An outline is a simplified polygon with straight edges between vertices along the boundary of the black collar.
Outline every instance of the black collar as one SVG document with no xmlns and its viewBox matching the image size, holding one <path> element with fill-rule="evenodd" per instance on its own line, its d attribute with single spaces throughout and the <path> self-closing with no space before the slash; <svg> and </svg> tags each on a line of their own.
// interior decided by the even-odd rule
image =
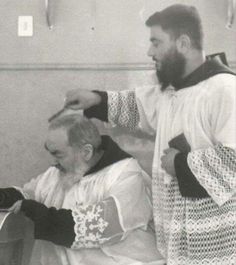
<svg viewBox="0 0 236 265">
<path fill-rule="evenodd" d="M 216 59 L 207 59 L 203 64 L 190 74 L 186 77 L 172 85 L 175 87 L 176 91 L 177 90 L 195 85 L 202 81 L 203 81 L 215 75 L 222 73 L 226 73 L 234 75 L 236 75 L 236 74 L 225 65 L 221 63 Z"/>
<path fill-rule="evenodd" d="M 96 165 L 91 168 L 86 172 L 85 176 L 96 172 L 114 163 L 124 159 L 126 158 L 130 158 L 132 156 L 131 155 L 122 150 L 117 144 L 117 143 L 112 140 L 109 136 L 105 135 L 103 135 L 102 138 L 102 145 L 101 147 L 103 151 L 104 149 L 104 153 L 103 155 Z"/>
</svg>

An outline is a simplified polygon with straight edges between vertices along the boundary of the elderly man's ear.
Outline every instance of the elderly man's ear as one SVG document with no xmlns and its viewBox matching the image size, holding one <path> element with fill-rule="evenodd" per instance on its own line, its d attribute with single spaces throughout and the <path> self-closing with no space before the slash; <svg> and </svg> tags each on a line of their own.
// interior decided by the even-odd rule
<svg viewBox="0 0 236 265">
<path fill-rule="evenodd" d="M 94 154 L 94 149 L 92 145 L 90 144 L 85 144 L 82 149 L 82 151 L 83 157 L 86 162 L 90 161 Z"/>
</svg>

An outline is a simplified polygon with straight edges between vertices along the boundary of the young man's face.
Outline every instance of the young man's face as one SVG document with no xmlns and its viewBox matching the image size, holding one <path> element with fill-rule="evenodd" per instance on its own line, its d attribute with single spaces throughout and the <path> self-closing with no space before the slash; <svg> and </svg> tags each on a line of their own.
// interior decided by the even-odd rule
<svg viewBox="0 0 236 265">
<path fill-rule="evenodd" d="M 64 174 L 71 174 L 76 173 L 76 170 L 85 163 L 79 149 L 69 146 L 68 141 L 66 130 L 62 128 L 57 128 L 59 129 L 49 130 L 47 139 L 45 143 L 45 147 L 48 152 L 53 156 L 54 160 L 54 165 Z"/>
<path fill-rule="evenodd" d="M 151 34 L 150 39 L 151 43 L 150 47 L 148 51 L 148 56 L 152 57 L 156 64 L 156 70 L 157 76 L 164 89 L 171 83 L 172 84 L 180 79 L 184 72 L 185 66 L 185 58 L 182 54 L 178 52 L 175 39 L 171 37 L 169 33 L 164 31 L 160 26 L 156 25 L 151 27 Z"/>
</svg>

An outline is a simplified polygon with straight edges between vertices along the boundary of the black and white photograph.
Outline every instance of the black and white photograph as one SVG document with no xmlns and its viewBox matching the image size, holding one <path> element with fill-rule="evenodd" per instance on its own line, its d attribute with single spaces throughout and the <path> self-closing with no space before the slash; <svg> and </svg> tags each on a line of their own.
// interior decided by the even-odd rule
<svg viewBox="0 0 236 265">
<path fill-rule="evenodd" d="M 236 265 L 236 41 L 236 0 L 0 0 L 0 214 L 0 265 Z"/>
</svg>

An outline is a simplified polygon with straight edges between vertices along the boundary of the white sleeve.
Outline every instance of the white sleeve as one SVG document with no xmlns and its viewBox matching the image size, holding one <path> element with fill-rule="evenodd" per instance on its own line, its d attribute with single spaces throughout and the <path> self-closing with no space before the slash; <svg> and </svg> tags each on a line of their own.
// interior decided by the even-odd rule
<svg viewBox="0 0 236 265">
<path fill-rule="evenodd" d="M 218 145 L 204 149 L 196 150 L 188 154 L 188 164 L 192 172 L 195 176 L 199 182 L 205 189 L 215 202 L 220 206 L 230 200 L 236 193 L 236 150 L 226 147 L 219 143 Z"/>
<path fill-rule="evenodd" d="M 72 214 L 75 224 L 75 239 L 72 245 L 72 249 L 89 248 L 98 248 L 104 244 L 113 244 L 123 239 L 133 230 L 139 228 L 146 228 L 152 216 L 152 207 L 150 202 L 150 198 L 140 173 L 134 172 L 128 172 L 122 174 L 113 184 L 107 195 L 107 199 L 92 205 L 80 205 L 73 209 L 72 210 Z"/>
<path fill-rule="evenodd" d="M 56 182 L 55 176 L 58 174 L 55 172 L 59 171 L 54 167 L 49 167 L 45 172 L 32 179 L 27 183 L 20 190 L 25 197 L 25 198 L 35 200 L 39 202 L 44 202 L 44 197 L 42 194 L 42 190 L 44 194 L 48 192 L 46 191 L 51 187 L 51 183 Z"/>
<path fill-rule="evenodd" d="M 113 186 L 109 191 L 109 195 L 115 200 L 118 211 L 119 216 L 119 220 L 124 232 L 127 232 L 136 228 L 141 227 L 145 228 L 150 220 L 152 219 L 152 209 L 150 195 L 148 188 L 144 183 L 143 178 L 140 173 L 134 172 L 129 172 L 128 174 L 124 173 L 120 175 L 119 180 Z"/>
<path fill-rule="evenodd" d="M 224 82 L 219 82 L 215 84 L 215 88 L 212 88 L 208 95 L 208 107 L 206 115 L 208 115 L 214 146 L 190 152 L 188 156 L 188 164 L 191 170 L 199 182 L 206 190 L 215 202 L 220 206 L 230 200 L 236 193 L 236 115 L 236 77 L 229 75 L 225 75 L 225 79 L 220 79 Z"/>
<path fill-rule="evenodd" d="M 75 225 L 74 226 L 75 238 L 73 243 L 71 247 L 72 249 L 91 248 L 98 248 L 105 244 L 113 244 L 121 240 L 123 236 L 124 232 L 120 224 L 116 205 L 115 201 L 110 197 L 105 200 L 95 204 L 89 205 L 80 205 L 73 209 L 72 210 L 72 214 Z"/>
<path fill-rule="evenodd" d="M 209 94 L 209 98 L 208 100 L 209 104 L 208 109 L 208 115 L 212 132 L 212 134 L 215 144 L 221 143 L 224 147 L 229 147 L 236 150 L 236 77 L 229 75 L 225 81 L 221 86 L 216 84 L 217 88 L 212 90 Z"/>
<path fill-rule="evenodd" d="M 32 179 L 28 182 L 24 184 L 23 189 L 22 187 L 14 186 L 12 187 L 14 188 L 18 191 L 23 195 L 25 199 L 30 199 L 35 200 L 35 191 L 39 180 L 41 176 L 41 175 L 37 177 Z"/>
<path fill-rule="evenodd" d="M 40 176 L 37 177 L 32 179 L 27 183 L 25 184 L 21 190 L 21 191 L 26 199 L 31 199 L 35 200 L 35 192 L 38 182 L 40 178 Z"/>
</svg>

